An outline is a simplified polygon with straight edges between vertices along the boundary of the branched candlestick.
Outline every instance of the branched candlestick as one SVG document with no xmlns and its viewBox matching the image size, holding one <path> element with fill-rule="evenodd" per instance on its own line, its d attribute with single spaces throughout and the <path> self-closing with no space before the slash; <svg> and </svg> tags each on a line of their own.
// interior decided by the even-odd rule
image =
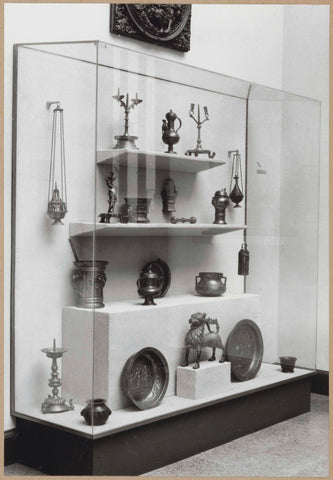
<svg viewBox="0 0 333 480">
<path fill-rule="evenodd" d="M 53 339 L 53 348 L 43 348 L 41 351 L 46 354 L 48 358 L 52 358 L 51 374 L 51 378 L 49 379 L 48 384 L 52 389 L 52 396 L 50 395 L 46 398 L 42 404 L 41 408 L 43 413 L 58 413 L 71 410 L 75 410 L 71 398 L 67 406 L 65 399 L 59 396 L 59 388 L 62 384 L 62 382 L 58 375 L 58 371 L 57 358 L 61 358 L 67 350 L 63 348 L 57 348 L 55 339 Z"/>
<path fill-rule="evenodd" d="M 125 95 L 120 95 L 120 89 L 118 88 L 117 94 L 112 97 L 119 102 L 120 106 L 124 108 L 125 114 L 124 132 L 123 135 L 115 136 L 117 142 L 114 148 L 116 149 L 125 148 L 138 149 L 135 144 L 135 140 L 139 137 L 129 135 L 128 131 L 129 127 L 129 116 L 130 110 L 143 101 L 143 100 L 139 99 L 137 92 L 135 98 L 131 99 L 131 103 L 129 103 L 129 93 L 126 94 L 126 101 L 124 101 Z"/>
<path fill-rule="evenodd" d="M 189 116 L 194 120 L 197 125 L 198 132 L 196 148 L 185 151 L 185 155 L 189 155 L 189 156 L 193 153 L 196 157 L 200 154 L 208 154 L 208 158 L 213 158 L 215 156 L 215 152 L 213 152 L 210 150 L 204 149 L 202 148 L 201 139 L 201 128 L 202 124 L 209 120 L 208 110 L 207 105 L 203 107 L 205 118 L 204 120 L 201 120 L 200 113 L 200 106 L 198 103 L 197 110 L 197 118 L 195 118 L 194 113 L 195 104 L 192 103 L 190 109 Z"/>
</svg>

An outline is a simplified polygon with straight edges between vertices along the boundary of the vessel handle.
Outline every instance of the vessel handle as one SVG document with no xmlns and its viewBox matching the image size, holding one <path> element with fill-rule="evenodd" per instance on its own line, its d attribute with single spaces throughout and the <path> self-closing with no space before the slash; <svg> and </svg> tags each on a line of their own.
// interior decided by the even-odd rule
<svg viewBox="0 0 333 480">
<path fill-rule="evenodd" d="M 83 280 L 81 279 L 84 277 L 84 273 L 83 275 L 82 271 L 78 271 L 72 274 L 72 280 L 71 282 L 73 287 L 75 291 L 80 297 L 82 296 L 82 292 L 76 287 L 75 283 L 77 279 Z"/>
<path fill-rule="evenodd" d="M 222 277 L 222 278 L 224 282 L 224 286 L 226 286 L 227 281 L 227 277 Z"/>
<path fill-rule="evenodd" d="M 181 119 L 177 116 L 176 120 L 177 118 L 179 122 L 179 126 L 177 130 L 175 130 L 176 134 L 181 127 L 182 127 L 182 123 Z"/>
<path fill-rule="evenodd" d="M 195 285 L 197 285 L 198 281 L 197 279 L 201 277 L 200 276 L 196 276 L 195 279 Z"/>
</svg>

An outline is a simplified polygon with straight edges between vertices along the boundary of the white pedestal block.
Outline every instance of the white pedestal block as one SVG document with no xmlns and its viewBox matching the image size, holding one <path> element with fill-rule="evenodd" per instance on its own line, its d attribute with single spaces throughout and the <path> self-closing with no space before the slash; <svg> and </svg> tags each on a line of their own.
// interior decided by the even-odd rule
<svg viewBox="0 0 333 480">
<path fill-rule="evenodd" d="M 177 366 L 177 378 L 176 395 L 182 397 L 196 400 L 223 393 L 231 388 L 231 371 L 230 362 L 219 363 L 218 361 L 205 361 L 200 363 L 200 369 L 193 369 L 193 363 L 186 367 Z"/>
<path fill-rule="evenodd" d="M 190 326 L 188 321 L 192 313 L 205 312 L 210 317 L 218 319 L 222 341 L 224 345 L 233 327 L 242 319 L 250 318 L 260 326 L 260 296 L 250 294 L 228 295 L 221 297 L 202 297 L 189 294 L 156 299 L 157 306 L 142 306 L 143 300 L 139 298 L 131 301 L 109 303 L 103 308 L 94 311 L 75 307 L 67 307 L 63 308 L 62 341 L 63 346 L 68 349 L 62 360 L 63 396 L 73 399 L 74 403 L 85 405 L 86 400 L 93 398 L 105 398 L 112 411 L 127 407 L 131 405 L 123 393 L 121 387 L 121 373 L 128 358 L 141 349 L 147 347 L 157 348 L 166 358 L 169 368 L 169 383 L 166 396 L 176 395 L 176 369 L 184 360 L 184 338 Z M 204 348 L 201 357 L 203 363 L 211 354 L 211 348 Z M 189 360 L 194 362 L 195 353 L 192 349 Z M 218 349 L 217 356 L 221 353 Z"/>
</svg>

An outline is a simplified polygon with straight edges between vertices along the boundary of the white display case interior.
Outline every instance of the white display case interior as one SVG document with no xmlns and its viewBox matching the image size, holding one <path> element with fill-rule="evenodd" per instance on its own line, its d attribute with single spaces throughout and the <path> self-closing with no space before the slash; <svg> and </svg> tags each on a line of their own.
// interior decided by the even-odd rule
<svg viewBox="0 0 333 480">
<path fill-rule="evenodd" d="M 218 400 L 293 378 L 283 374 L 277 364 L 281 355 L 297 356 L 296 376 L 307 376 L 316 366 L 316 333 L 320 106 L 319 102 L 171 61 L 94 41 L 15 46 L 15 71 L 13 154 L 14 184 L 12 316 L 12 411 L 15 415 L 95 438 L 194 409 Z M 176 370 L 184 355 L 184 342 L 190 316 L 199 311 L 218 319 L 224 343 L 239 320 L 251 319 L 260 327 L 264 345 L 263 365 L 256 378 L 245 382 L 233 382 L 229 391 L 218 396 L 194 401 L 176 396 Z M 145 346 L 159 349 L 168 361 L 170 378 L 167 394 L 158 408 L 141 412 L 131 405 L 121 390 L 121 373 L 128 358 Z M 52 118 L 45 103 L 60 100 L 64 113 L 68 210 L 62 225 L 54 226 L 46 215 Z M 74 257 L 69 242 L 70 238 L 81 260 L 107 260 L 103 308 L 78 308 L 76 294 L 71 284 Z M 118 172 L 117 207 L 121 213 L 126 198 L 152 198 L 148 216 L 150 223 L 98 223 L 100 214 L 107 211 L 108 190 L 105 180 L 113 168 Z M 40 406 L 49 393 L 50 361 L 40 350 L 52 345 L 53 338 L 68 351 L 59 362 L 64 397 L 73 399 L 75 410 L 55 415 L 41 413 Z M 136 283 L 143 266 L 158 258 L 163 259 L 171 269 L 171 284 L 165 297 L 156 299 L 157 306 L 143 307 Z M 214 224 L 214 208 L 211 202 L 216 191 L 230 187 L 232 164 L 227 152 L 238 149 L 241 154 L 244 198 L 239 209 L 230 203 L 226 211 L 226 225 Z M 116 136 L 124 132 L 124 112 L 114 97 L 118 91 L 134 99 L 136 92 L 143 101 L 129 112 L 129 132 L 136 137 L 137 149 L 114 149 Z M 227 278 L 227 292 L 221 297 L 202 297 L 195 293 L 195 277 L 200 272 L 222 272 Z M 114 413 L 104 426 L 87 426 L 80 414 L 86 400 L 102 396 Z M 202 145 L 217 153 L 214 158 L 187 156 L 184 151 L 196 147 L 197 128 L 189 113 L 191 103 L 208 107 L 209 118 L 201 130 Z M 172 178 L 177 191 L 175 216 L 197 218 L 197 223 L 170 224 L 170 215 L 163 212 L 161 192 L 166 178 Z M 162 140 L 162 120 L 171 109 L 181 118 L 180 140 L 174 145 L 175 155 L 165 153 L 167 146 Z M 238 275 L 238 253 L 244 240 L 250 252 L 250 271 L 248 276 Z"/>
</svg>

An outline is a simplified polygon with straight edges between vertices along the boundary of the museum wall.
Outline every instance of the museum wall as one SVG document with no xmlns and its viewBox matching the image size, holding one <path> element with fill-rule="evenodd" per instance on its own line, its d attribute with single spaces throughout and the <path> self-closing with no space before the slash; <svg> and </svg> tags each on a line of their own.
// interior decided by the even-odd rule
<svg viewBox="0 0 333 480">
<path fill-rule="evenodd" d="M 55 4 L 5 4 L 5 160 L 5 240 L 6 244 L 5 285 L 5 339 L 9 339 L 9 298 L 10 258 L 9 254 L 10 242 L 10 184 L 11 172 L 10 165 L 11 153 L 12 45 L 16 43 L 97 39 L 172 59 L 277 88 L 282 88 L 282 79 L 286 77 L 286 72 L 283 68 L 283 53 L 287 43 L 283 41 L 283 36 L 288 34 L 283 29 L 286 13 L 282 6 L 193 5 L 191 51 L 185 54 L 150 45 L 112 36 L 108 33 L 109 27 L 109 4 L 99 4 L 93 5 Z M 5 341 L 5 430 L 14 426 L 9 413 L 9 341 Z M 327 337 L 326 318 L 319 324 L 322 331 L 318 333 L 318 339 Z M 328 369 L 328 355 L 321 355 L 321 368 Z M 325 318 L 326 311 L 320 311 L 321 315 Z M 314 44 L 313 50 L 321 46 Z M 294 90 L 298 93 L 297 84 Z M 292 72 L 291 64 L 288 72 Z"/>
</svg>

